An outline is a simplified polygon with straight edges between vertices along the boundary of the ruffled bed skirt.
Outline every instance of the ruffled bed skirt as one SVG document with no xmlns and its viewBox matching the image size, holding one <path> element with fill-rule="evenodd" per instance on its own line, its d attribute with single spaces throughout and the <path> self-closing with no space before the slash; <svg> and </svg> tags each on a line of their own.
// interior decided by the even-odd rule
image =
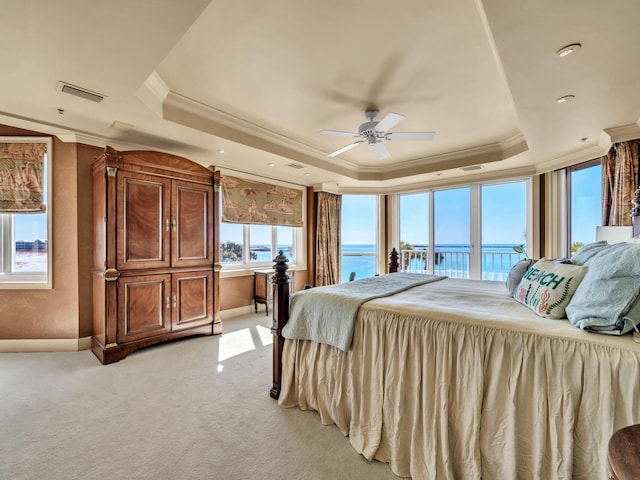
<svg viewBox="0 0 640 480">
<path fill-rule="evenodd" d="M 419 479 L 604 479 L 608 477 L 607 444 L 612 433 L 621 427 L 640 422 L 640 344 L 635 350 L 630 339 L 600 337 L 597 342 L 581 340 L 589 336 L 576 329 L 558 337 L 490 325 L 429 318 L 423 315 L 386 311 L 375 306 L 360 309 L 350 352 L 308 341 L 287 341 L 284 348 L 282 388 L 279 405 L 319 411 L 322 424 L 336 424 L 357 451 L 367 458 L 387 462 L 397 476 Z"/>
</svg>

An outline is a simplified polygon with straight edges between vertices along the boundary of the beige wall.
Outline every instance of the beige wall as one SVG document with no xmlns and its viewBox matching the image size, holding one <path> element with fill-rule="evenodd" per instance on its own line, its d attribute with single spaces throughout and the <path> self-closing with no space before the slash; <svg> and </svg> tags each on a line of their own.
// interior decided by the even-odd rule
<svg viewBox="0 0 640 480">
<path fill-rule="evenodd" d="M 249 305 L 253 307 L 253 299 L 254 277 L 250 275 L 246 276 L 222 278 L 220 282 L 220 307 L 221 311 L 244 307 Z M 294 285 L 296 290 L 302 289 L 305 284 L 311 283 L 308 278 L 308 272 L 304 270 L 295 271 L 295 280 Z M 259 306 L 259 309 L 264 309 L 264 306 Z M 222 314 L 222 321 L 226 317 Z"/>
<path fill-rule="evenodd" d="M 52 226 L 51 251 L 53 266 L 53 288 L 49 290 L 0 290 L 0 339 L 77 339 L 90 333 L 91 292 L 87 280 L 86 266 L 90 260 L 92 233 L 90 210 L 92 194 L 90 176 L 90 164 L 97 149 L 64 143 L 54 138 L 51 163 L 53 182 L 52 189 L 53 201 L 51 206 Z M 38 133 L 0 125 L 0 136 L 44 136 Z"/>
<path fill-rule="evenodd" d="M 28 340 L 33 339 L 56 340 L 75 340 L 92 336 L 92 274 L 93 243 L 92 162 L 104 149 L 73 143 L 65 143 L 53 137 L 53 154 L 51 162 L 53 182 L 52 188 L 53 200 L 51 208 L 52 223 L 53 288 L 49 290 L 0 290 L 0 340 Z M 220 309 L 224 310 L 253 305 L 253 276 L 222 279 L 220 283 Z M 0 136 L 47 136 L 40 133 L 0 125 Z M 299 287 L 308 282 L 306 271 L 300 271 L 296 280 Z"/>
</svg>

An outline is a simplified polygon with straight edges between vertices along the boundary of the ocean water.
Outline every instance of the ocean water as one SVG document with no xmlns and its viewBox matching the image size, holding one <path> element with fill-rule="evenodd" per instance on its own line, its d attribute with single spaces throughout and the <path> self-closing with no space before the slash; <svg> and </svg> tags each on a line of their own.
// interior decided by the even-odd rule
<svg viewBox="0 0 640 480">
<path fill-rule="evenodd" d="M 482 258 L 481 267 L 483 279 L 501 281 L 505 280 L 511 268 L 523 255 L 516 254 L 512 248 L 516 245 L 495 244 L 482 246 Z M 341 280 L 346 283 L 351 272 L 356 272 L 356 279 L 370 277 L 376 275 L 375 245 L 354 244 L 352 245 L 343 245 L 342 252 Z M 434 273 L 445 275 L 456 278 L 469 278 L 469 255 L 470 249 L 469 245 L 459 245 L 444 244 L 435 246 L 435 250 L 441 261 L 435 266 Z M 413 258 L 406 267 L 406 271 L 425 272 L 425 261 L 419 258 Z M 427 249 L 427 245 L 414 245 L 415 250 Z M 361 255 L 352 256 L 344 254 L 355 254 Z M 384 263 L 389 263 L 387 258 Z"/>
<path fill-rule="evenodd" d="M 347 282 L 352 271 L 356 273 L 355 279 L 371 277 L 377 273 L 376 268 L 375 245 L 365 244 L 350 244 L 342 246 L 341 273 L 341 282 Z M 524 256 L 516 254 L 513 250 L 513 245 L 483 245 L 482 265 L 483 279 L 505 281 L 512 266 Z M 443 244 L 436 246 L 436 253 L 440 252 L 440 261 L 436 266 L 434 273 L 445 275 L 456 278 L 469 278 L 469 245 L 459 245 Z M 411 261 L 406 267 L 407 271 L 425 272 L 425 261 L 418 258 Z M 269 251 L 256 251 L 259 261 L 269 261 L 273 260 Z M 287 257 L 290 257 L 290 250 L 286 247 L 281 247 Z M 415 245 L 415 250 L 426 249 L 426 245 Z M 389 262 L 387 257 L 385 264 Z"/>
<path fill-rule="evenodd" d="M 259 245 L 255 245 L 250 247 L 255 250 L 254 251 L 257 255 L 257 259 L 253 261 L 261 262 L 268 261 L 270 262 L 273 261 L 273 257 L 270 251 L 270 247 L 267 247 Z M 282 250 L 285 256 L 290 259 L 291 257 L 291 246 L 278 246 L 277 251 Z M 256 251 L 255 248 L 260 248 Z"/>
</svg>

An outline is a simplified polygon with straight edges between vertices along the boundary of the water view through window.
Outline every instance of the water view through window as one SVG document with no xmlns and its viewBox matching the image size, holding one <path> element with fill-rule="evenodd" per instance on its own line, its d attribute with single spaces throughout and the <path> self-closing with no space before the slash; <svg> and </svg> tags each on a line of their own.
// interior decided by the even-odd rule
<svg viewBox="0 0 640 480">
<path fill-rule="evenodd" d="M 596 227 L 602 224 L 602 168 L 600 163 L 590 164 L 577 166 L 569 169 L 569 183 L 570 203 L 569 248 L 571 252 L 575 252 L 580 247 L 595 240 Z"/>
<path fill-rule="evenodd" d="M 513 246 L 526 245 L 526 182 L 520 181 L 501 184 L 487 185 L 476 184 L 469 187 L 401 195 L 399 199 L 400 213 L 400 258 L 401 268 L 406 271 L 442 275 L 457 278 L 477 278 L 500 281 L 505 280 L 512 266 L 525 256 L 514 251 Z M 430 252 L 430 231 L 433 227 L 434 249 Z M 430 201 L 433 201 L 433 218 L 430 218 Z M 472 210 L 472 197 L 479 204 Z M 470 248 L 474 242 L 479 248 Z"/>
<path fill-rule="evenodd" d="M 355 279 L 371 277 L 376 274 L 377 226 L 377 195 L 342 195 L 341 227 L 341 283 L 349 281 L 351 274 L 355 273 Z"/>
</svg>

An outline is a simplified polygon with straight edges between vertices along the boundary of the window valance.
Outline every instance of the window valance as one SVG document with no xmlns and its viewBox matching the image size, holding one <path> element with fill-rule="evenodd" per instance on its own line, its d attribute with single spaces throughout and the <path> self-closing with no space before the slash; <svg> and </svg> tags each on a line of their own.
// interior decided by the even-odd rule
<svg viewBox="0 0 640 480">
<path fill-rule="evenodd" d="M 46 153 L 46 143 L 0 143 L 0 213 L 43 213 L 47 208 L 43 203 L 44 167 L 44 157 Z"/>
<path fill-rule="evenodd" d="M 303 210 L 302 200 L 303 192 L 297 189 L 224 175 L 221 179 L 222 195 L 222 221 L 230 223 L 276 225 L 299 227 L 303 226 L 302 214 Z"/>
</svg>

